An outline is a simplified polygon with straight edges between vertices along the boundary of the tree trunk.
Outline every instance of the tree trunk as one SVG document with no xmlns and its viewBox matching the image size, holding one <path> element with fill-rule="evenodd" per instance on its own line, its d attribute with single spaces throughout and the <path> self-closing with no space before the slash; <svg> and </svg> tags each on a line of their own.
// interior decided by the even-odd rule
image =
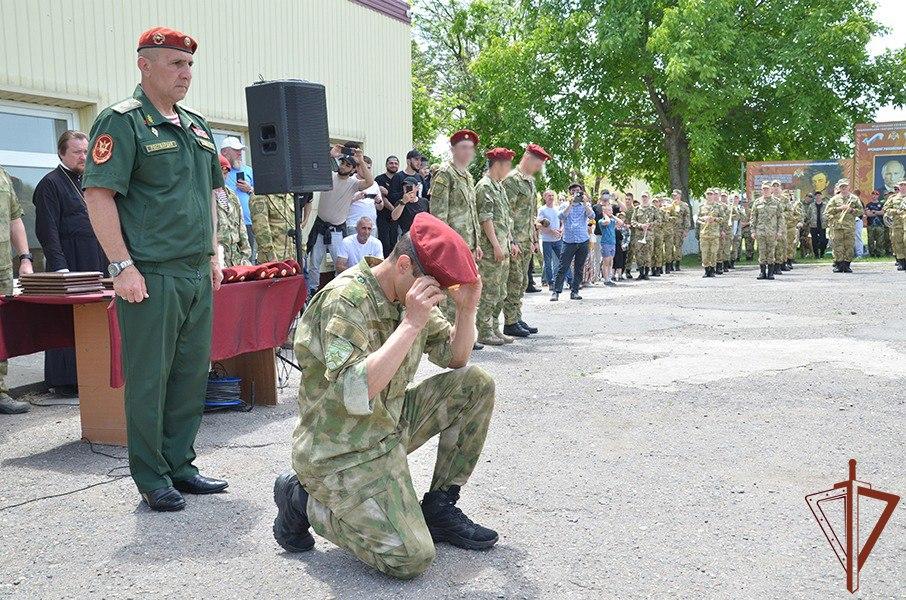
<svg viewBox="0 0 906 600">
<path fill-rule="evenodd" d="M 678 119 L 674 118 L 669 128 L 665 132 L 665 147 L 668 159 L 668 175 L 671 188 L 681 190 L 685 201 L 689 201 L 689 178 L 690 156 L 689 142 L 682 124 Z"/>
</svg>

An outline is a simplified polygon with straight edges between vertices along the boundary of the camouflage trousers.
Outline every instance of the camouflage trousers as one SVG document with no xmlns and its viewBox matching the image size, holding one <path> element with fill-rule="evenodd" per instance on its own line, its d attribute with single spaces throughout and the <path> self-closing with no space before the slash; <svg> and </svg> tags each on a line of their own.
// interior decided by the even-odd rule
<svg viewBox="0 0 906 600">
<path fill-rule="evenodd" d="M 755 241 L 751 234 L 751 230 L 745 227 L 742 231 L 735 251 L 737 258 L 741 259 L 744 251 L 746 259 L 750 260 L 754 256 L 755 250 Z"/>
<path fill-rule="evenodd" d="M 895 222 L 893 226 L 889 228 L 889 234 L 893 253 L 896 258 L 902 259 L 906 258 L 906 239 L 904 239 L 904 227 L 901 225 Z"/>
<path fill-rule="evenodd" d="M 718 258 L 719 242 L 719 238 L 714 238 L 708 237 L 706 238 L 700 238 L 699 243 L 700 243 L 702 266 L 705 267 L 716 267 Z"/>
<path fill-rule="evenodd" d="M 308 494 L 307 516 L 314 531 L 381 572 L 400 579 L 410 579 L 424 572 L 435 557 L 435 549 L 410 477 L 407 454 L 414 451 L 435 435 L 439 435 L 438 451 L 430 491 L 466 484 L 481 454 L 493 409 L 495 391 L 493 378 L 478 366 L 468 366 L 436 375 L 407 390 L 402 410 L 399 443 L 386 454 L 321 479 L 299 478 Z M 351 480 L 358 483 L 350 490 Z"/>
<path fill-rule="evenodd" d="M 523 319 L 521 311 L 523 298 L 528 285 L 528 267 L 531 256 L 531 242 L 518 244 L 523 251 L 518 255 L 510 258 L 508 273 L 506 281 L 506 291 L 502 307 L 505 325 L 511 325 Z"/>
<path fill-rule="evenodd" d="M 870 255 L 874 257 L 881 257 L 884 253 L 884 226 L 868 226 L 868 238 Z"/>
<path fill-rule="evenodd" d="M 628 273 L 630 271 L 633 263 L 636 259 L 637 253 L 637 241 L 635 237 L 635 232 L 632 231 L 630 241 L 628 247 L 626 251 L 625 264 L 625 269 Z"/>
<path fill-rule="evenodd" d="M 12 264 L 8 265 L 0 265 L 0 294 L 7 295 L 12 294 L 13 290 L 13 279 Z M 0 360 L 0 393 L 4 393 L 8 390 L 5 386 L 5 379 L 8 372 L 8 364 L 6 360 Z"/>
<path fill-rule="evenodd" d="M 654 233 L 653 238 L 652 261 L 653 266 L 658 267 L 663 267 L 665 261 L 664 242 L 664 236 L 662 231 Z"/>
<path fill-rule="evenodd" d="M 653 243 L 654 237 L 652 233 L 646 236 L 646 243 L 640 243 L 645 233 L 640 229 L 633 229 L 632 234 L 632 238 L 637 241 L 635 244 L 635 259 L 639 268 L 652 266 Z"/>
<path fill-rule="evenodd" d="M 787 228 L 786 232 L 785 247 L 785 260 L 791 260 L 795 258 L 795 253 L 798 240 L 798 228 L 793 227 L 791 228 Z"/>
<path fill-rule="evenodd" d="M 674 234 L 674 261 L 681 261 L 683 257 L 683 247 L 684 241 L 686 237 L 686 230 L 682 229 L 678 229 Z"/>
<path fill-rule="evenodd" d="M 760 264 L 772 264 L 779 261 L 775 261 L 775 253 L 778 242 L 776 235 L 769 235 L 757 235 L 756 238 Z"/>
<path fill-rule="evenodd" d="M 510 264 L 510 257 L 506 255 L 500 263 L 494 259 L 493 250 L 485 253 L 482 259 L 477 265 L 482 279 L 482 292 L 477 313 L 477 325 L 479 338 L 486 337 L 496 331 L 500 331 L 499 320 L 500 313 L 503 309 L 503 303 L 506 295 Z"/>
<path fill-rule="evenodd" d="M 842 229 L 835 228 L 829 230 L 832 250 L 834 261 L 839 262 L 850 262 L 854 259 L 855 232 L 854 228 Z"/>
<path fill-rule="evenodd" d="M 727 261 L 730 259 L 731 249 L 731 237 L 729 233 L 724 232 L 719 239 L 719 244 L 717 260 L 720 261 Z"/>
</svg>

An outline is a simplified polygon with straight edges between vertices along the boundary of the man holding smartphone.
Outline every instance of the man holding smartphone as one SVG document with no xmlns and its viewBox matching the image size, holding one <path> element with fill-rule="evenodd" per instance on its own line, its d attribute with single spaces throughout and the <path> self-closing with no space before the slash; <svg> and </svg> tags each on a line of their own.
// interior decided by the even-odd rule
<svg viewBox="0 0 906 600">
<path fill-rule="evenodd" d="M 403 235 L 410 230 L 413 221 L 416 215 L 423 212 L 429 212 L 428 199 L 420 193 L 423 189 L 423 184 L 416 176 L 407 176 L 403 182 L 403 188 L 404 194 L 391 213 L 391 217 L 392 221 L 398 224 Z"/>
<path fill-rule="evenodd" d="M 230 164 L 230 169 L 224 179 L 225 187 L 229 188 L 238 196 L 242 209 L 243 220 L 251 248 L 251 257 L 253 264 L 256 260 L 257 252 L 257 245 L 254 233 L 250 205 L 251 196 L 254 195 L 254 181 L 252 168 L 244 164 L 243 155 L 245 147 L 237 137 L 230 136 L 225 138 L 221 144 L 221 154 Z"/>
</svg>

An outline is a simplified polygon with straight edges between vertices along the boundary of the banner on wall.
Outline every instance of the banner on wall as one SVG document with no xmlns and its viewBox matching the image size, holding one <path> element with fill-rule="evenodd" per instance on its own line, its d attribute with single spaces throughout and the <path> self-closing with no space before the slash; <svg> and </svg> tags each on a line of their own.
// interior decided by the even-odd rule
<svg viewBox="0 0 906 600">
<path fill-rule="evenodd" d="M 906 179 L 906 121 L 855 124 L 855 160 L 854 189 L 869 190 L 875 189 L 881 191 L 882 196 L 894 191 L 897 182 Z"/>
<path fill-rule="evenodd" d="M 760 193 L 760 188 L 763 182 L 780 181 L 783 188 L 794 192 L 794 196 L 801 197 L 819 191 L 826 197 L 833 195 L 833 185 L 842 177 L 852 177 L 853 163 L 852 159 L 831 159 L 827 160 L 759 162 L 746 162 L 746 188 L 750 198 L 756 198 Z"/>
</svg>

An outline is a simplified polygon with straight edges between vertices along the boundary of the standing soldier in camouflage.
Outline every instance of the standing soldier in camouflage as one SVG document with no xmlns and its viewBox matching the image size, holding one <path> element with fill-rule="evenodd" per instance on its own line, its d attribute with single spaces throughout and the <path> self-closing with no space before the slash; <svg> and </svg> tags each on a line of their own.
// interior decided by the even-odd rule
<svg viewBox="0 0 906 600">
<path fill-rule="evenodd" d="M 762 195 L 752 204 L 750 224 L 753 237 L 756 239 L 759 256 L 760 273 L 757 279 L 774 279 L 775 269 L 774 260 L 776 245 L 782 240 L 785 233 L 785 224 L 783 220 L 783 210 L 780 204 L 775 201 L 770 193 L 771 185 L 765 181 L 761 188 Z"/>
<path fill-rule="evenodd" d="M 906 181 L 898 182 L 898 192 L 889 194 L 882 203 L 885 220 L 890 222 L 888 229 L 892 249 L 897 265 L 897 270 L 906 270 Z"/>
<path fill-rule="evenodd" d="M 672 273 L 674 270 L 674 265 L 677 260 L 676 248 L 675 244 L 676 240 L 676 233 L 679 226 L 679 218 L 678 207 L 671 201 L 664 199 L 664 203 L 662 207 L 662 212 L 664 216 L 665 240 L 664 244 L 665 248 L 665 273 Z"/>
<path fill-rule="evenodd" d="M 789 211 L 789 207 L 783 196 L 782 186 L 779 180 L 773 180 L 771 183 L 771 198 L 780 208 L 782 214 L 781 217 L 783 234 L 775 249 L 773 262 L 775 275 L 781 274 L 785 270 L 783 267 L 785 262 L 786 248 L 786 215 Z"/>
<path fill-rule="evenodd" d="M 479 224 L 476 204 L 474 179 L 468 169 L 474 158 L 479 139 L 478 135 L 470 130 L 460 130 L 453 134 L 450 139 L 452 158 L 438 169 L 431 183 L 431 213 L 447 224 L 461 236 L 474 255 L 476 261 L 481 260 L 483 253 L 479 244 L 481 228 Z M 440 308 L 448 320 L 452 320 L 455 313 L 455 305 L 448 299 L 441 303 Z"/>
<path fill-rule="evenodd" d="M 649 194 L 645 192 L 640 195 L 641 203 L 633 212 L 631 219 L 631 239 L 637 241 L 635 253 L 639 269 L 639 279 L 648 280 L 651 269 L 651 264 L 653 248 L 653 234 L 652 229 L 657 221 L 657 209 L 651 203 Z"/>
<path fill-rule="evenodd" d="M 785 221 L 786 235 L 785 239 L 786 259 L 781 267 L 782 269 L 787 271 L 792 269 L 792 262 L 795 257 L 796 247 L 799 236 L 799 230 L 803 227 L 804 215 L 801 202 L 788 190 L 786 200 L 787 209 L 785 212 Z"/>
<path fill-rule="evenodd" d="M 700 205 L 698 215 L 699 237 L 702 265 L 705 271 L 703 277 L 709 278 L 715 277 L 718 258 L 722 212 L 719 206 L 716 202 L 717 194 L 713 188 L 709 188 L 706 192 L 704 202 Z"/>
<path fill-rule="evenodd" d="M 631 271 L 632 264 L 636 261 L 638 240 L 632 235 L 630 226 L 629 235 L 630 239 L 629 246 L 626 251 L 625 266 L 624 270 L 626 279 L 632 280 L 633 278 Z M 635 210 L 640 204 L 639 200 L 636 200 L 631 192 L 625 194 L 625 207 L 624 223 L 631 225 L 632 216 Z"/>
<path fill-rule="evenodd" d="M 533 254 L 537 251 L 538 232 L 535 226 L 535 219 L 538 209 L 538 201 L 534 176 L 551 156 L 540 146 L 531 142 L 526 148 L 517 167 L 504 179 L 503 184 L 509 199 L 513 225 L 512 230 L 513 243 L 518 247 L 518 253 L 511 256 L 505 296 L 503 303 L 504 326 L 503 333 L 509 336 L 524 337 L 538 332 L 537 328 L 527 324 L 522 318 L 522 302 L 528 286 L 528 266 Z M 582 273 L 573 273 L 574 277 L 582 277 Z"/>
<path fill-rule="evenodd" d="M 673 244 L 673 264 L 672 271 L 681 271 L 680 265 L 683 255 L 683 246 L 687 234 L 694 226 L 690 207 L 682 198 L 682 191 L 674 189 L 672 193 L 672 205 L 676 220 Z"/>
<path fill-rule="evenodd" d="M 252 222 L 252 229 L 257 245 L 257 255 L 259 263 L 288 260 L 296 257 L 295 239 L 294 234 L 295 227 L 294 196 L 290 194 L 271 194 L 267 195 L 255 195 L 250 198 L 249 206 Z M 311 208 L 311 203 L 305 205 L 302 223 L 303 229 L 307 222 Z"/>
<path fill-rule="evenodd" d="M 214 191 L 217 198 L 217 212 L 218 242 L 222 267 L 230 267 L 250 264 L 251 250 L 243 218 L 240 200 L 234 191 L 227 186 Z M 218 159 L 225 177 L 230 170 L 230 162 L 221 154 Z"/>
<path fill-rule="evenodd" d="M 717 207 L 721 214 L 719 244 L 717 261 L 716 274 L 722 274 L 729 271 L 729 261 L 732 239 L 732 219 L 731 210 L 729 204 L 729 195 L 727 190 L 717 190 L 718 198 Z"/>
<path fill-rule="evenodd" d="M 739 194 L 734 194 L 731 199 L 731 229 L 732 235 L 731 239 L 730 260 L 730 268 L 735 269 L 735 263 L 739 258 L 740 247 L 742 236 L 741 232 L 742 228 L 741 223 L 744 216 L 745 212 L 740 203 L 741 201 Z"/>
<path fill-rule="evenodd" d="M 435 558 L 435 542 L 446 542 L 464 549 L 488 549 L 498 541 L 498 534 L 469 520 L 455 504 L 480 457 L 490 421 L 495 397 L 494 381 L 488 373 L 468 362 L 476 336 L 475 321 L 482 285 L 474 261 L 473 248 L 466 245 L 460 235 L 429 213 L 416 214 L 409 232 L 402 237 L 387 260 L 367 258 L 339 275 L 315 296 L 302 317 L 295 338 L 295 353 L 303 373 L 298 398 L 300 418 L 293 434 L 292 454 L 293 470 L 276 479 L 273 498 L 279 510 L 272 529 L 277 543 L 289 553 L 311 550 L 315 542 L 308 527 L 384 574 L 408 580 L 424 572 Z M 433 479 L 419 506 L 406 457 L 434 436 L 439 438 Z M 444 371 L 410 387 L 424 354 Z M 456 307 L 452 326 L 436 307 L 449 296 Z"/>
<path fill-rule="evenodd" d="M 834 261 L 833 272 L 852 273 L 850 265 L 854 255 L 855 235 L 855 219 L 861 216 L 863 209 L 861 201 L 849 191 L 849 181 L 845 179 L 840 179 L 835 186 L 835 195 L 829 200 L 825 209 L 826 225 L 831 239 Z"/>
<path fill-rule="evenodd" d="M 652 205 L 656 210 L 655 217 L 655 221 L 650 233 L 653 237 L 652 260 L 652 271 L 651 275 L 656 277 L 663 275 L 663 270 L 665 258 L 664 250 L 665 234 L 665 217 L 662 206 L 663 204 L 661 197 L 655 196 L 652 201 Z"/>
<path fill-rule="evenodd" d="M 482 258 L 477 262 L 482 281 L 482 293 L 477 315 L 478 340 L 480 344 L 498 346 L 515 341 L 500 331 L 499 316 L 502 311 L 511 260 L 518 257 L 520 249 L 512 240 L 512 219 L 509 199 L 502 182 L 512 168 L 513 151 L 506 148 L 496 148 L 485 153 L 489 163 L 488 171 L 476 186 L 476 202 L 478 210 L 478 217 L 482 230 L 479 243 L 482 250 Z"/>
<path fill-rule="evenodd" d="M 10 177 L 4 169 L 0 166 L 0 295 L 11 295 L 13 291 L 13 274 L 12 249 L 20 261 L 19 274 L 29 274 L 33 272 L 32 257 L 29 251 L 25 227 L 22 219 L 23 213 Z M 0 360 L 0 414 L 20 414 L 30 411 L 30 404 L 15 400 L 9 396 L 3 384 L 8 371 L 8 364 L 6 360 Z"/>
<path fill-rule="evenodd" d="M 736 245 L 736 259 L 742 261 L 744 255 L 746 261 L 751 261 L 754 257 L 754 241 L 750 224 L 751 208 L 748 204 L 748 198 L 745 192 L 740 199 L 740 203 L 738 207 L 739 221 L 739 240 Z"/>
</svg>

